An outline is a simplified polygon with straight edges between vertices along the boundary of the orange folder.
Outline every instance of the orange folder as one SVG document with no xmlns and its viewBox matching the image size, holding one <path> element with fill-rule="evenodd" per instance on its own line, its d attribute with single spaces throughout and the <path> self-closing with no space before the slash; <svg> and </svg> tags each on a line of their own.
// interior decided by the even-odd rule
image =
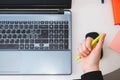
<svg viewBox="0 0 120 80">
<path fill-rule="evenodd" d="M 112 0 L 112 5 L 113 11 L 114 21 L 115 26 L 116 25 L 120 24 L 120 0 Z"/>
<path fill-rule="evenodd" d="M 119 53 L 120 53 L 120 31 L 118 31 L 113 39 L 110 44 L 109 47 L 115 51 Z"/>
</svg>

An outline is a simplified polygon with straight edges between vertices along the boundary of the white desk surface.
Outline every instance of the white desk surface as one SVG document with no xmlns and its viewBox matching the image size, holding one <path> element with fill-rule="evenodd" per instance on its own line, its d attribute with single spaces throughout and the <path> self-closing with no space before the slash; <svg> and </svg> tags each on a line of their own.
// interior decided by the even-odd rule
<svg viewBox="0 0 120 80">
<path fill-rule="evenodd" d="M 111 0 L 105 0 L 105 3 L 103 4 L 101 4 L 101 0 L 73 0 L 72 5 L 72 10 L 71 8 L 72 14 L 72 23 L 73 21 L 72 28 L 72 51 L 73 49 L 72 56 L 73 60 L 72 65 L 72 74 L 70 75 L 36 75 L 17 75 L 19 76 L 15 75 L 0 76 L 0 80 L 70 80 L 78 78 L 82 75 L 82 72 L 81 67 L 79 62 L 75 62 L 75 60 L 74 60 L 77 55 L 76 53 L 79 43 L 83 40 L 86 33 L 95 31 L 101 33 L 105 33 L 107 34 L 106 39 L 104 45 L 104 56 L 102 60 L 101 59 L 100 67 L 104 75 L 111 72 L 119 68 L 120 68 L 120 54 L 118 53 L 117 53 L 109 48 L 108 47 L 109 44 L 117 31 L 120 30 L 120 26 L 115 26 L 114 23 L 112 9 L 111 4 Z"/>
</svg>

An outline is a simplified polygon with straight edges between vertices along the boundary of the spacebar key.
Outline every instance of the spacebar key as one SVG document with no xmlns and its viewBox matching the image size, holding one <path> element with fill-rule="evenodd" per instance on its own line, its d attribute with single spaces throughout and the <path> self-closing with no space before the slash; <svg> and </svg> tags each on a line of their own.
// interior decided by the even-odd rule
<svg viewBox="0 0 120 80">
<path fill-rule="evenodd" d="M 18 49 L 19 47 L 19 45 L 17 44 L 0 44 L 0 49 Z"/>
<path fill-rule="evenodd" d="M 35 43 L 48 43 L 48 39 L 37 39 L 36 38 Z"/>
</svg>

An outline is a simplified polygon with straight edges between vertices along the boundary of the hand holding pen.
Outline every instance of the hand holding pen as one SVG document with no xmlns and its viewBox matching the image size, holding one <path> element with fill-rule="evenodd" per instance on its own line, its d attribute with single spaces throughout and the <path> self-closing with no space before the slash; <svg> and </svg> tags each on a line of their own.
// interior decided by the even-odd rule
<svg viewBox="0 0 120 80">
<path fill-rule="evenodd" d="M 100 36 L 96 38 L 99 38 L 94 40 L 90 37 L 89 37 L 86 39 L 81 43 L 79 49 L 78 47 L 78 52 L 81 60 L 80 61 L 81 67 L 82 65 L 83 71 L 84 73 L 92 71 L 96 71 L 99 70 L 99 64 L 101 53 L 101 49 L 103 45 L 104 39 L 106 35 L 107 34 L 100 34 L 102 35 L 98 35 Z M 96 43 L 97 40 L 99 40 L 97 44 Z"/>
</svg>

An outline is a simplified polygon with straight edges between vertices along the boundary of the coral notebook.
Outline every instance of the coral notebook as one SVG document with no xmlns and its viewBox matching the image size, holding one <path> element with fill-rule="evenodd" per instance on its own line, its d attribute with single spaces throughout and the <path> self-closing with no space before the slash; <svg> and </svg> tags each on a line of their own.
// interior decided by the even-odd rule
<svg viewBox="0 0 120 80">
<path fill-rule="evenodd" d="M 120 24 L 120 0 L 110 0 L 112 1 L 112 5 L 114 18 L 114 24 L 116 25 Z"/>
<path fill-rule="evenodd" d="M 120 31 L 118 31 L 110 44 L 109 47 L 115 51 L 119 53 L 120 53 Z"/>
</svg>

